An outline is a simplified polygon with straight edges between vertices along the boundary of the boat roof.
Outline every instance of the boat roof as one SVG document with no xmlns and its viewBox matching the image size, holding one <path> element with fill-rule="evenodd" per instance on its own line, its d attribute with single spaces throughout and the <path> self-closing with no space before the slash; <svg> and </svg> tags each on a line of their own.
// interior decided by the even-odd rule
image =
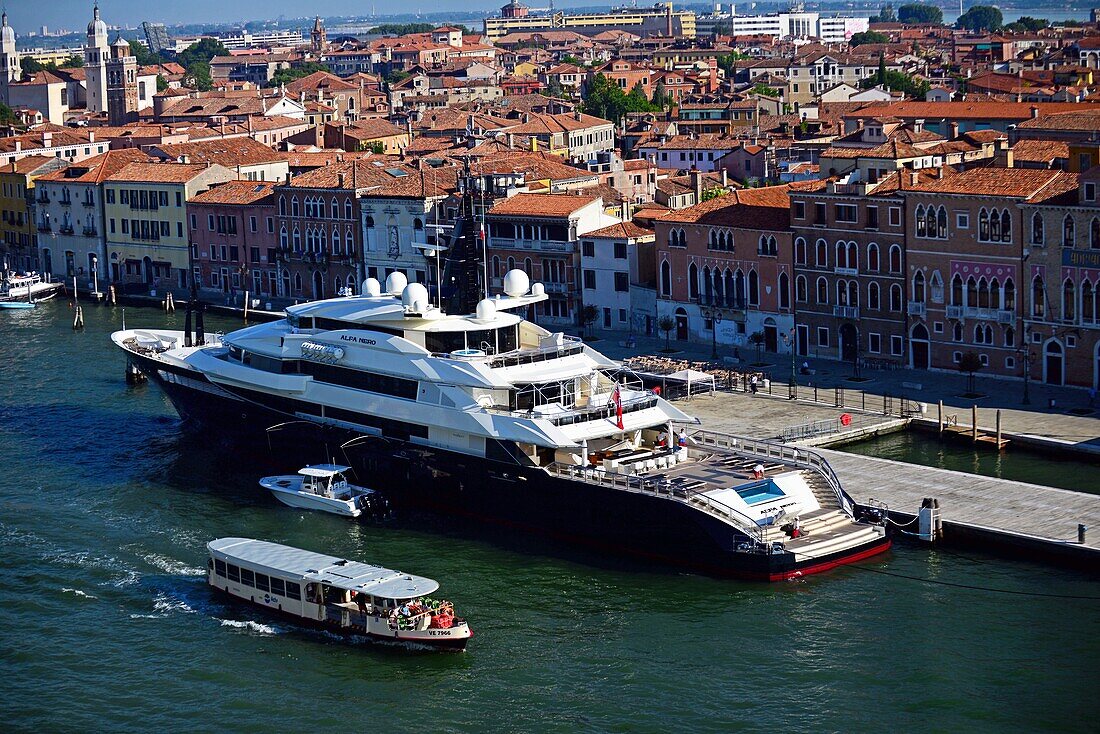
<svg viewBox="0 0 1100 734">
<path fill-rule="evenodd" d="M 306 476 L 324 478 L 331 477 L 343 472 L 349 471 L 350 467 L 341 465 L 331 464 L 318 464 L 307 466 L 299 470 L 299 474 Z"/>
<path fill-rule="evenodd" d="M 245 538 L 228 537 L 210 541 L 207 547 L 210 552 L 224 556 L 226 560 L 242 562 L 301 578 L 306 581 L 325 583 L 335 587 L 391 599 L 409 599 L 434 593 L 440 585 L 434 580 L 372 565 L 265 541 Z"/>
</svg>

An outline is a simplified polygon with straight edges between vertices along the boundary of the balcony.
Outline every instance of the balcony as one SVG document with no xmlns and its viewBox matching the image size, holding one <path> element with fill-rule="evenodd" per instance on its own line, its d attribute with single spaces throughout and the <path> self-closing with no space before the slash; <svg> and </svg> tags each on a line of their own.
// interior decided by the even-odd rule
<svg viewBox="0 0 1100 734">
<path fill-rule="evenodd" d="M 37 224 L 37 229 L 39 232 L 48 233 L 52 232 L 52 228 L 50 222 L 41 222 Z"/>
<path fill-rule="evenodd" d="M 60 226 L 59 230 L 59 234 L 70 235 L 74 234 L 74 229 L 72 225 L 68 224 L 64 224 Z"/>
<path fill-rule="evenodd" d="M 950 305 L 946 307 L 946 315 L 948 319 L 953 319 L 958 320 L 963 318 L 963 307 L 961 306 Z"/>
<path fill-rule="evenodd" d="M 837 266 L 839 267 L 834 267 L 834 272 L 839 275 L 850 276 L 858 276 L 858 268 L 853 268 L 841 267 Z"/>
<path fill-rule="evenodd" d="M 549 282 L 542 281 L 546 293 L 565 294 L 569 289 L 568 283 Z"/>
<path fill-rule="evenodd" d="M 50 203 L 49 195 L 44 192 L 40 195 L 34 198 L 34 200 L 36 203 L 45 205 Z"/>
<path fill-rule="evenodd" d="M 926 317 L 927 313 L 926 304 L 921 301 L 909 301 L 907 307 L 907 313 L 913 316 L 917 316 L 922 318 Z"/>
<path fill-rule="evenodd" d="M 63 206 L 68 207 L 72 205 L 72 201 L 71 198 L 62 198 L 58 200 L 59 204 Z"/>
<path fill-rule="evenodd" d="M 544 240 L 515 239 L 511 238 L 491 237 L 489 241 L 489 247 L 499 249 L 513 249 L 539 251 L 571 252 L 575 249 L 573 243 L 564 241 Z"/>
<path fill-rule="evenodd" d="M 91 208 L 95 207 L 95 201 L 93 200 L 86 200 L 82 201 L 82 206 L 89 208 Z"/>
<path fill-rule="evenodd" d="M 82 231 L 82 234 L 87 237 L 93 237 L 97 236 L 97 231 L 94 227 L 90 228 L 85 226 Z"/>
<path fill-rule="evenodd" d="M 946 310 L 948 319 L 967 319 L 993 321 L 1003 324 L 1013 324 L 1016 319 L 1015 311 L 1010 309 L 1000 309 L 976 307 L 948 306 Z"/>
<path fill-rule="evenodd" d="M 858 320 L 859 318 L 859 308 L 854 306 L 835 305 L 833 308 L 833 315 L 834 317 Z"/>
</svg>

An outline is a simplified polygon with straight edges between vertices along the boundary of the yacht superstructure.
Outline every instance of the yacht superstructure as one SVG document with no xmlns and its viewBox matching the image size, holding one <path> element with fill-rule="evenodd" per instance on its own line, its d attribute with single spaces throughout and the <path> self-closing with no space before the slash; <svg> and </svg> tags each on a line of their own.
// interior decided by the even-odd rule
<svg viewBox="0 0 1100 734">
<path fill-rule="evenodd" d="M 503 293 L 480 299 L 473 313 L 451 315 L 432 303 L 427 289 L 395 272 L 384 285 L 368 278 L 360 295 L 290 306 L 284 319 L 241 329 L 210 345 L 191 345 L 188 333 L 118 331 L 112 337 L 137 367 L 164 387 L 182 415 L 218 430 L 256 435 L 276 423 L 299 420 L 357 438 L 348 457 L 396 507 L 413 506 L 475 517 L 719 574 L 774 580 L 824 569 L 884 550 L 890 543 L 881 527 L 857 523 L 849 499 L 823 460 L 807 452 L 713 435 L 697 428 L 695 419 L 643 387 L 626 370 L 577 338 L 544 329 L 520 315 L 547 296 L 518 269 L 505 275 Z"/>
</svg>

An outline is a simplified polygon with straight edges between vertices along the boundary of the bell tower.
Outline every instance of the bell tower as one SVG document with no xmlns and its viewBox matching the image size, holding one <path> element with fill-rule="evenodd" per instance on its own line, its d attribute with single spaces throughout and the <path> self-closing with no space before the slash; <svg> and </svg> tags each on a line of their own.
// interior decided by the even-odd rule
<svg viewBox="0 0 1100 734">
<path fill-rule="evenodd" d="M 87 95 L 87 110 L 91 113 L 102 113 L 107 111 L 107 80 L 106 67 L 109 55 L 107 27 L 100 17 L 100 11 L 96 2 L 93 9 L 93 20 L 87 25 L 87 42 L 84 55 Z"/>
<path fill-rule="evenodd" d="M 6 11 L 2 13 L 0 25 L 0 100 L 7 104 L 9 100 L 9 93 L 8 84 L 21 80 L 21 67 L 19 57 L 16 48 L 16 39 L 14 31 L 8 24 L 8 17 Z"/>
</svg>

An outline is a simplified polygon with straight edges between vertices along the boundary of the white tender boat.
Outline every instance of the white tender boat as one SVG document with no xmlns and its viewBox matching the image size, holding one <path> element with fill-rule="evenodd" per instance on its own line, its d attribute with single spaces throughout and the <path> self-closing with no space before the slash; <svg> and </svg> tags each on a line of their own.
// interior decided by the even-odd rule
<svg viewBox="0 0 1100 734">
<path fill-rule="evenodd" d="M 229 537 L 211 541 L 208 545 L 208 583 L 217 590 L 293 620 L 340 634 L 429 646 L 435 648 L 463 650 L 472 635 L 468 622 L 455 616 L 451 602 L 431 598 L 440 585 L 434 580 L 372 565 L 255 539 Z"/>
<path fill-rule="evenodd" d="M 288 506 L 312 510 L 318 510 L 351 517 L 358 517 L 365 512 L 377 515 L 383 508 L 384 501 L 378 493 L 366 488 L 350 484 L 344 475 L 351 467 L 333 464 L 308 465 L 300 470 L 297 475 L 282 475 L 265 477 L 260 480 L 260 485 L 271 491 L 275 498 Z"/>
<path fill-rule="evenodd" d="M 45 280 L 38 273 L 31 273 L 19 276 L 13 275 L 8 277 L 3 292 L 0 292 L 0 299 L 11 301 L 45 301 L 55 296 L 63 287 L 62 282 L 52 282 Z"/>
</svg>

